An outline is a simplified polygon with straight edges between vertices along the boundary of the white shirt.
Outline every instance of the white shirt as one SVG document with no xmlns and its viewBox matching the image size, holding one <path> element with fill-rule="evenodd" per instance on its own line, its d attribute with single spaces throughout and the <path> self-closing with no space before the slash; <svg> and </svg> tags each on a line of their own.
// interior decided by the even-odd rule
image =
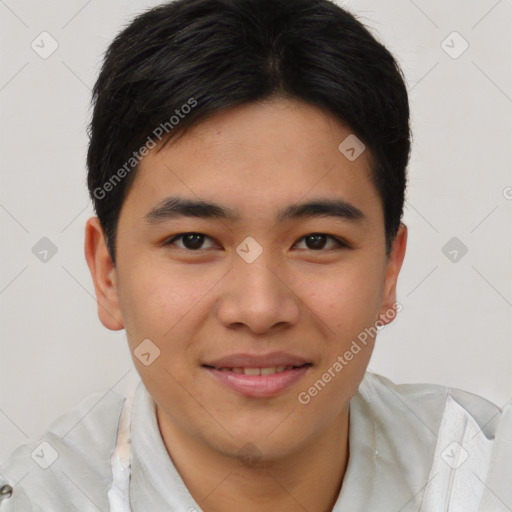
<svg viewBox="0 0 512 512">
<path fill-rule="evenodd" d="M 342 487 L 332 512 L 512 512 L 512 403 L 502 410 L 485 399 L 466 392 L 438 385 L 420 384 L 396 385 L 382 376 L 368 372 L 350 403 L 349 441 L 350 455 Z M 47 432 L 36 441 L 18 447 L 0 468 L 0 512 L 68 512 L 72 511 L 151 512 L 167 511 L 186 512 L 201 512 L 201 508 L 193 499 L 169 457 L 158 427 L 154 402 L 140 380 L 130 398 L 112 392 L 91 394 L 75 407 L 54 421 Z"/>
</svg>

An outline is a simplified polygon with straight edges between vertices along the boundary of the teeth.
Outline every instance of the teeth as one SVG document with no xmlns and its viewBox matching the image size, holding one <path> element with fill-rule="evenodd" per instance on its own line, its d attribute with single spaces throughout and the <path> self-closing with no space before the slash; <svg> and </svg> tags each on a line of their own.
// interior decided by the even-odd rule
<svg viewBox="0 0 512 512">
<path fill-rule="evenodd" d="M 243 374 L 251 376 L 266 375 L 270 375 L 293 369 L 293 366 L 289 365 L 289 366 L 266 367 L 264 368 L 243 368 L 239 367 L 235 368 L 219 368 L 220 371 L 230 371 L 237 374 Z"/>
<path fill-rule="evenodd" d="M 253 375 L 251 376 L 259 375 L 261 374 L 259 368 L 244 368 L 244 374 L 247 375 Z"/>
</svg>

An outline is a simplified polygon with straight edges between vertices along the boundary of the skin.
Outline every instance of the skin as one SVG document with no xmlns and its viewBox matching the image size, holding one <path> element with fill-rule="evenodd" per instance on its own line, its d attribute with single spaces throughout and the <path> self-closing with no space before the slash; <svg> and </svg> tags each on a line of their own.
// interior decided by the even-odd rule
<svg viewBox="0 0 512 512">
<path fill-rule="evenodd" d="M 383 325 L 391 321 L 384 316 L 396 302 L 396 284 L 407 242 L 407 227 L 402 223 L 388 259 L 385 253 L 384 221 L 381 201 L 370 179 L 370 152 L 350 162 L 337 148 L 352 131 L 325 111 L 295 100 L 275 99 L 255 104 L 239 106 L 217 114 L 163 148 L 155 148 L 144 158 L 120 212 L 117 245 L 117 263 L 112 265 L 97 217 L 90 218 L 86 223 L 85 253 L 96 291 L 99 319 L 109 330 L 125 329 L 135 366 L 156 404 L 158 424 L 169 454 L 195 500 L 205 512 L 239 510 L 256 511 L 266 510 L 323 512 L 331 510 L 339 494 L 348 459 L 349 402 L 364 376 L 375 342 L 375 337 L 305 406 L 296 397 L 311 386 L 346 351 L 361 332 L 381 318 Z M 272 398 L 248 398 L 217 382 L 201 365 L 206 361 L 233 353 L 263 354 L 278 350 L 300 356 L 313 363 L 302 379 L 293 386 Z M 239 212 L 240 221 L 180 217 L 149 227 L 143 217 L 169 195 L 214 201 Z M 283 207 L 315 197 L 344 199 L 362 210 L 368 220 L 357 223 L 332 217 L 296 219 L 277 224 L 274 214 Z M 132 353 L 144 339 L 151 339 L 162 353 L 147 367 Z M 262 254 L 249 265 L 235 250 L 250 235 L 264 248 Z M 187 247 L 182 239 L 167 247 L 163 243 L 175 235 L 189 232 L 206 234 L 201 252 Z M 339 248 L 334 240 L 326 238 L 324 248 L 317 249 L 303 238 L 312 233 L 324 233 L 344 239 L 352 248 Z M 239 455 L 243 446 L 255 460 L 247 460 Z"/>
</svg>

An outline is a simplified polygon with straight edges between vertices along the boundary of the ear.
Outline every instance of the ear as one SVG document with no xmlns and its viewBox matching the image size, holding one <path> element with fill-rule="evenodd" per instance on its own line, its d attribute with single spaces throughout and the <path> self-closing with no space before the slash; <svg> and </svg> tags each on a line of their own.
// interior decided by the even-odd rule
<svg viewBox="0 0 512 512">
<path fill-rule="evenodd" d="M 383 325 L 389 324 L 396 316 L 396 307 L 393 306 L 396 302 L 396 285 L 398 277 L 405 255 L 407 240 L 407 226 L 401 222 L 399 229 L 393 241 L 391 251 L 387 261 L 386 274 L 383 289 L 382 303 L 379 313 L 379 322 Z M 389 312 L 392 310 L 395 311 L 392 317 Z"/>
<path fill-rule="evenodd" d="M 100 320 L 105 327 L 111 330 L 119 330 L 124 328 L 121 312 L 119 305 L 116 278 L 116 270 L 108 251 L 105 241 L 106 239 L 99 221 L 98 217 L 93 217 L 87 220 L 85 231 L 85 242 L 84 247 L 86 260 L 93 280 L 97 302 L 98 314 Z"/>
</svg>

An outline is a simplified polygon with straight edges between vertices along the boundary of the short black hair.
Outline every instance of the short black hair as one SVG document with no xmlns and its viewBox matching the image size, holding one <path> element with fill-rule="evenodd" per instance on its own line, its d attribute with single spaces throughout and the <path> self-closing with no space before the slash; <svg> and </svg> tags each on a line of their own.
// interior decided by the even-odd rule
<svg viewBox="0 0 512 512">
<path fill-rule="evenodd" d="M 371 178 L 381 199 L 384 214 L 387 257 L 400 225 L 403 209 L 411 142 L 408 95 L 401 68 L 391 54 L 354 15 L 329 0 L 177 0 L 153 8 L 139 15 L 121 31 L 107 49 L 102 68 L 93 90 L 93 114 L 88 130 L 90 139 L 87 157 L 89 193 L 106 238 L 107 247 L 114 264 L 116 260 L 116 235 L 119 213 L 137 170 L 138 162 L 160 140 L 166 141 L 196 125 L 217 112 L 239 105 L 279 97 L 301 100 L 332 113 L 366 145 L 373 160 Z"/>
</svg>

